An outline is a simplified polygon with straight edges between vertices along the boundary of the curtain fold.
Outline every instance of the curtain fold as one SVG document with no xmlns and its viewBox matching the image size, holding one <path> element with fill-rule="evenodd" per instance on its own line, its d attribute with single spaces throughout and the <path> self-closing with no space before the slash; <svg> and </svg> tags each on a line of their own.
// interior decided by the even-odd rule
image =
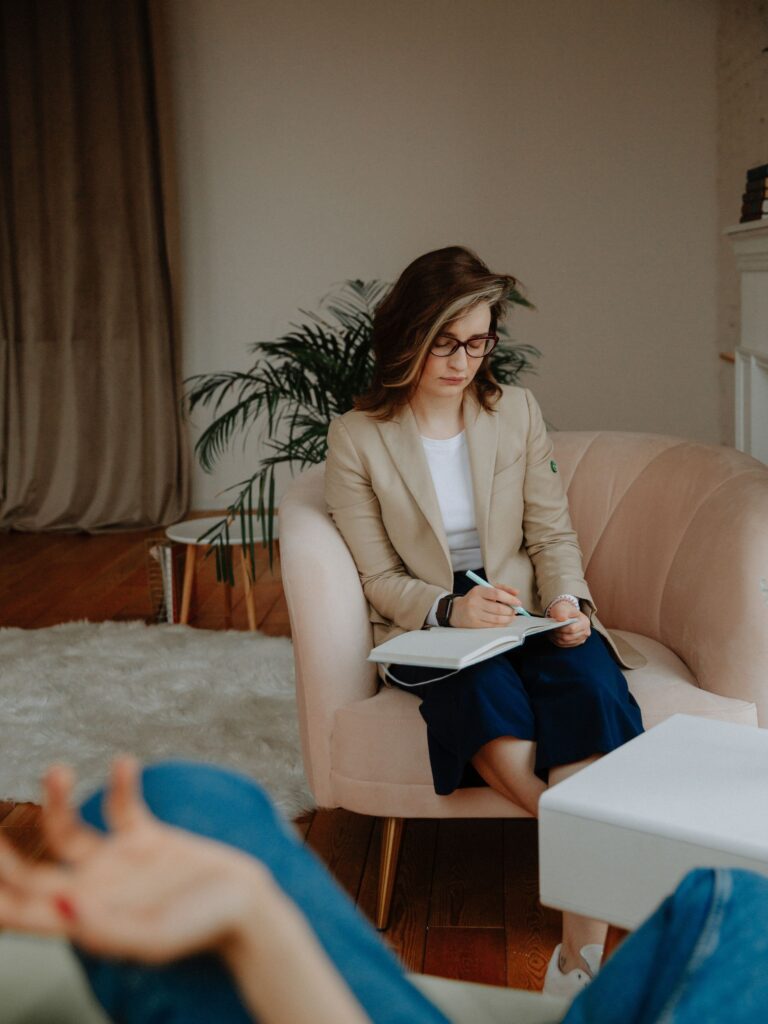
<svg viewBox="0 0 768 1024">
<path fill-rule="evenodd" d="M 179 520 L 187 509 L 189 480 L 187 439 L 181 412 L 179 337 L 176 311 L 175 208 L 169 164 L 170 140 L 167 93 L 159 90 L 154 64 L 158 51 L 156 15 L 143 0 L 0 0 L 0 469 L 0 527 L 29 530 L 130 528 Z"/>
</svg>

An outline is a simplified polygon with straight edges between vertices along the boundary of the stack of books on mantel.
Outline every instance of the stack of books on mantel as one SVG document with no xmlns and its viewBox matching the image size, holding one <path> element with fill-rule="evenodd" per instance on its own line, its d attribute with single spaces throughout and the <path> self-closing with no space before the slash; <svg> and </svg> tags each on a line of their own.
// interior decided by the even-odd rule
<svg viewBox="0 0 768 1024">
<path fill-rule="evenodd" d="M 747 170 L 746 189 L 742 197 L 742 202 L 740 223 L 768 218 L 768 163 Z"/>
</svg>

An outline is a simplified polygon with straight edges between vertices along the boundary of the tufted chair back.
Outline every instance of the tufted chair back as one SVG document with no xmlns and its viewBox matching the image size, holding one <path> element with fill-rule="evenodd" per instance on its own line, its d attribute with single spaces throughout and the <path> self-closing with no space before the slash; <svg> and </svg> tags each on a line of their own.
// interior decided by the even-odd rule
<svg viewBox="0 0 768 1024">
<path fill-rule="evenodd" d="M 582 549 L 586 575 L 604 625 L 653 639 L 681 659 L 704 690 L 756 703 L 761 723 L 768 726 L 768 467 L 729 447 L 715 447 L 671 437 L 642 434 L 572 432 L 553 434 L 573 521 Z"/>
</svg>

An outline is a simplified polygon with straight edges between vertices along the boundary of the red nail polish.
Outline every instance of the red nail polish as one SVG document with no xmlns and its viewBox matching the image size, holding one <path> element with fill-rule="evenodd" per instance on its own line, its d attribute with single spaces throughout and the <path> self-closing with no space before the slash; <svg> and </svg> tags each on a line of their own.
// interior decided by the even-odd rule
<svg viewBox="0 0 768 1024">
<path fill-rule="evenodd" d="M 77 916 L 75 908 L 70 899 L 64 896 L 56 896 L 54 899 L 54 904 L 57 910 L 62 917 L 69 921 L 74 921 Z"/>
</svg>

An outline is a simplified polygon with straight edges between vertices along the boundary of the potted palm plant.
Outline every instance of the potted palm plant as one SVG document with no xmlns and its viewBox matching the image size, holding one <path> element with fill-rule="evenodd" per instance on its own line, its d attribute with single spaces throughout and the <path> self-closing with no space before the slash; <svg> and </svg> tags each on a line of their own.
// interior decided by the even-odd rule
<svg viewBox="0 0 768 1024">
<path fill-rule="evenodd" d="M 211 410 L 214 417 L 195 444 L 195 454 L 204 470 L 209 471 L 236 436 L 256 432 L 255 441 L 266 451 L 251 476 L 227 489 L 236 493 L 220 522 L 206 534 L 216 554 L 218 579 L 233 583 L 228 531 L 231 523 L 240 518 L 243 538 L 247 538 L 252 571 L 255 565 L 254 509 L 260 522 L 263 543 L 268 547 L 271 566 L 274 538 L 275 469 L 283 463 L 299 469 L 325 461 L 329 421 L 352 408 L 355 397 L 367 390 L 373 367 L 371 339 L 375 309 L 390 287 L 386 282 L 349 280 L 323 299 L 317 313 L 300 310 L 303 319 L 277 340 L 252 344 L 257 359 L 248 371 L 225 371 L 193 376 L 185 380 L 187 408 L 191 414 L 198 407 Z M 513 343 L 501 325 L 501 341 L 490 357 L 494 375 L 500 383 L 515 383 L 522 373 L 533 370 L 533 359 L 541 354 L 533 345 Z M 507 295 L 510 303 L 534 308 L 515 288 Z"/>
</svg>

